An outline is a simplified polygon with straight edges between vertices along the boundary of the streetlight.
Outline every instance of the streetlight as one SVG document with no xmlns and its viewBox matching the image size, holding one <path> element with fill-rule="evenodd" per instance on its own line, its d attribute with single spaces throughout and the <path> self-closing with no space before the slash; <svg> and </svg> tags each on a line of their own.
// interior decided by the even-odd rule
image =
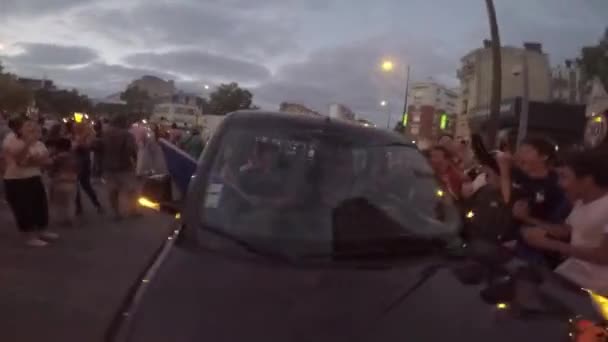
<svg viewBox="0 0 608 342">
<path fill-rule="evenodd" d="M 207 84 L 205 84 L 204 87 L 205 90 L 209 90 L 210 88 L 211 87 Z"/>
<path fill-rule="evenodd" d="M 387 120 L 387 129 L 390 129 L 390 125 L 391 117 L 390 107 L 388 106 L 388 102 L 389 101 L 383 100 L 380 102 L 380 106 L 386 108 Z"/>
<path fill-rule="evenodd" d="M 402 116 L 406 115 L 408 111 L 408 103 L 409 87 L 411 68 L 410 70 L 410 66 L 408 63 L 406 70 L 406 84 L 404 98 L 404 105 L 402 113 Z M 393 71 L 395 66 L 395 64 L 392 60 L 386 59 L 382 61 L 381 67 L 383 71 L 388 73 Z"/>
<path fill-rule="evenodd" d="M 381 66 L 383 71 L 388 72 L 392 71 L 394 68 L 394 63 L 390 60 L 384 60 Z"/>
</svg>

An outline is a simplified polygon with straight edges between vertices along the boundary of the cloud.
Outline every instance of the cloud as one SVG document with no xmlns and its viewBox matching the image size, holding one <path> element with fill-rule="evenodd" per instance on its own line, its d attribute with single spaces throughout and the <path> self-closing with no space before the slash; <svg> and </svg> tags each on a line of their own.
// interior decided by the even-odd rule
<svg viewBox="0 0 608 342">
<path fill-rule="evenodd" d="M 606 26 L 605 16 L 608 12 L 608 1 L 602 0 L 588 0 L 577 3 L 575 7 L 571 0 L 552 0 L 547 2 L 520 0 L 497 2 L 497 10 L 499 19 L 502 43 L 521 46 L 524 41 L 533 41 L 542 42 L 544 51 L 548 52 L 553 63 L 560 63 L 564 60 L 576 57 L 580 54 L 580 50 L 583 46 L 597 43 Z"/>
<path fill-rule="evenodd" d="M 490 34 L 484 4 L 481 0 L 459 0 L 458 6 L 453 6 L 454 0 L 381 0 L 372 3 L 343 0 L 267 0 L 259 2 L 239 0 L 108 0 L 103 2 L 87 0 L 0 0 L 0 17 L 11 14 L 0 28 L 0 41 L 11 48 L 18 41 L 45 43 L 19 46 L 22 51 L 7 49 L 2 59 L 13 69 L 26 76 L 53 78 L 60 85 L 75 86 L 93 93 L 111 93 L 122 89 L 132 79 L 147 73 L 176 80 L 177 84 L 200 92 L 200 84 L 235 80 L 254 88 L 255 102 L 275 108 L 282 101 L 300 102 L 324 113 L 332 102 L 344 103 L 359 113 L 384 120 L 386 110 L 378 107 L 379 100 L 388 100 L 393 113 L 400 112 L 403 101 L 406 63 L 412 66 L 412 80 L 425 80 L 430 77 L 450 85 L 457 85 L 455 74 L 462 56 L 481 45 Z M 554 63 L 577 56 L 581 46 L 595 43 L 604 30 L 608 0 L 585 0 L 573 6 L 572 0 L 505 0 L 496 2 L 503 44 L 520 45 L 525 41 L 541 41 Z M 378 72 L 378 63 L 386 55 L 400 65 L 398 71 L 389 75 Z M 67 42 L 74 46 L 51 45 Z"/>
<path fill-rule="evenodd" d="M 25 77 L 41 78 L 43 77 L 54 80 L 58 86 L 68 88 L 76 88 L 88 95 L 97 98 L 106 96 L 113 92 L 124 90 L 129 83 L 134 79 L 147 75 L 153 75 L 165 79 L 175 79 L 178 77 L 173 74 L 144 68 L 128 67 L 121 65 L 98 62 L 94 62 L 86 65 L 74 67 L 58 67 L 22 65 L 9 62 L 7 65 L 9 70 Z"/>
<path fill-rule="evenodd" d="M 270 11 L 263 16 L 251 15 L 236 8 L 211 6 L 207 3 L 185 2 L 178 5 L 170 3 L 150 3 L 146 2 L 129 8 L 107 9 L 93 8 L 82 10 L 77 15 L 77 25 L 83 29 L 108 38 L 131 42 L 142 48 L 175 47 L 192 47 L 201 48 L 211 52 L 231 53 L 246 57 L 264 58 L 284 53 L 294 46 L 289 27 Z"/>
<path fill-rule="evenodd" d="M 270 71 L 264 66 L 249 62 L 228 57 L 195 50 L 179 50 L 163 53 L 138 53 L 126 57 L 125 60 L 128 64 L 142 66 L 148 68 L 159 70 L 164 70 L 175 73 L 186 75 L 190 78 L 194 78 L 210 80 L 247 82 L 264 80 L 271 76 Z"/>
<path fill-rule="evenodd" d="M 15 55 L 8 57 L 9 60 L 19 64 L 40 66 L 44 65 L 49 66 L 65 66 L 86 64 L 98 58 L 97 52 L 91 48 L 79 46 L 72 46 L 38 43 L 19 43 L 15 45 L 23 51 Z"/>
<path fill-rule="evenodd" d="M 412 80 L 423 79 L 432 76 L 435 80 L 444 81 L 451 85 L 456 85 L 455 73 L 458 65 L 458 59 L 442 49 L 440 44 L 431 39 L 420 40 L 413 37 L 402 37 L 402 42 L 396 42 L 391 34 L 385 34 L 345 45 L 321 49 L 315 52 L 304 62 L 287 64 L 278 71 L 273 80 L 254 89 L 255 99 L 261 103 L 277 104 L 283 101 L 298 102 L 326 113 L 331 103 L 342 103 L 348 105 L 356 112 L 368 118 L 384 120 L 387 108 L 380 108 L 379 102 L 386 99 L 389 103 L 389 109 L 395 113 L 402 111 L 405 86 L 407 64 L 411 65 Z M 383 58 L 391 58 L 397 66 L 393 73 L 387 74 L 382 72 L 379 67 Z"/>
<path fill-rule="evenodd" d="M 38 16 L 53 13 L 61 12 L 73 7 L 86 5 L 92 1 L 90 0 L 11 0 L 2 0 L 0 7 L 0 18 L 4 16 L 8 17 L 14 15 Z"/>
</svg>

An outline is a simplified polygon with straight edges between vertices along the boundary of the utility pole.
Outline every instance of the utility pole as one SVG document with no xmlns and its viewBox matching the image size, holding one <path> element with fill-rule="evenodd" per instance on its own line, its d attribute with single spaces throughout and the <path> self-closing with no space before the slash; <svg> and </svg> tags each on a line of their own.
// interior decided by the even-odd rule
<svg viewBox="0 0 608 342">
<path fill-rule="evenodd" d="M 407 115 L 408 109 L 408 103 L 409 89 L 411 66 L 408 64 L 407 69 L 406 82 L 404 100 L 404 106 L 403 111 L 401 114 L 401 120 L 403 123 L 403 116 Z"/>
<path fill-rule="evenodd" d="M 493 64 L 492 83 L 492 88 L 489 119 L 487 128 L 487 132 L 488 145 L 490 149 L 496 148 L 496 142 L 499 125 L 501 94 L 502 71 L 501 52 L 501 47 L 497 17 L 493 0 L 486 0 L 489 21 L 491 33 L 491 43 Z"/>
<path fill-rule="evenodd" d="M 527 133 L 529 117 L 530 97 L 529 74 L 529 66 L 527 56 L 527 51 L 522 52 L 522 72 L 523 88 L 521 110 L 519 117 L 519 123 L 517 139 L 517 146 L 521 145 L 521 144 L 526 137 Z"/>
</svg>

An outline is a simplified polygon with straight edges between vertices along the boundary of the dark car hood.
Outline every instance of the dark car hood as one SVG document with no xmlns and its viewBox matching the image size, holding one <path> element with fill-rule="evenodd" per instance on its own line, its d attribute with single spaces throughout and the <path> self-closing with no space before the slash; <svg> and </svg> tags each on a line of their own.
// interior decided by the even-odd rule
<svg viewBox="0 0 608 342">
<path fill-rule="evenodd" d="M 557 341 L 568 336 L 568 323 L 566 318 L 553 318 L 530 320 L 517 319 L 481 301 L 479 291 L 482 287 L 463 285 L 457 280 L 449 268 L 439 270 L 411 295 L 387 312 L 391 305 L 420 279 L 420 273 L 433 264 L 430 260 L 398 268 L 380 270 L 348 269 L 304 269 L 282 266 L 278 267 L 227 258 L 213 254 L 193 254 L 179 250 L 173 250 L 146 292 L 131 322 L 128 342 L 176 341 L 250 342 L 265 341 L 311 341 L 315 342 L 362 341 L 497 341 Z M 581 306 L 586 298 L 581 296 Z"/>
</svg>

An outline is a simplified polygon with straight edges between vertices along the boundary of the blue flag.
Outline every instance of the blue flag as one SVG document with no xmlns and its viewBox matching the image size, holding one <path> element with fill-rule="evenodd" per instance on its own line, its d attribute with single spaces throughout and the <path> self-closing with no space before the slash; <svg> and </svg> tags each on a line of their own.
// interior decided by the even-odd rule
<svg viewBox="0 0 608 342">
<path fill-rule="evenodd" d="M 160 139 L 160 145 L 162 149 L 168 172 L 172 180 L 182 194 L 186 194 L 189 183 L 192 176 L 195 172 L 197 167 L 197 161 L 185 152 L 165 139 Z"/>
</svg>

